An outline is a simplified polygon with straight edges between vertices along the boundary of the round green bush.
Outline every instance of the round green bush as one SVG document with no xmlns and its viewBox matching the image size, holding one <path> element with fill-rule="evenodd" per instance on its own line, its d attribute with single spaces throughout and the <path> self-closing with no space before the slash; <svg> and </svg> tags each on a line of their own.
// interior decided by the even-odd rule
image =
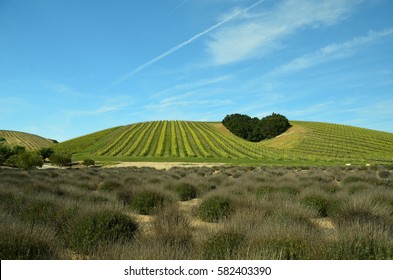
<svg viewBox="0 0 393 280">
<path fill-rule="evenodd" d="M 131 203 L 131 208 L 137 212 L 138 213 L 143 215 L 147 215 L 151 214 L 153 210 L 157 207 L 162 206 L 164 202 L 164 197 L 160 194 L 156 192 L 152 191 L 142 191 L 142 192 L 135 194 L 135 195 Z"/>
<path fill-rule="evenodd" d="M 49 158 L 50 162 L 55 165 L 62 167 L 71 165 L 72 161 L 72 155 L 69 153 L 62 152 L 58 153 L 53 153 Z"/>
<path fill-rule="evenodd" d="M 207 222 L 217 222 L 221 219 L 226 218 L 229 216 L 231 209 L 231 204 L 229 199 L 218 196 L 213 196 L 203 201 L 199 207 L 199 209 L 198 214 L 200 219 Z"/>
<path fill-rule="evenodd" d="M 137 223 L 135 222 L 129 217 L 121 213 L 105 210 L 107 211 L 94 212 L 80 220 L 70 231 L 69 240 L 69 246 L 73 249 L 78 252 L 86 253 L 93 249 L 100 244 L 111 243 L 119 241 L 128 241 L 133 239 L 138 227 Z"/>
<path fill-rule="evenodd" d="M 15 232 L 11 233 L 9 232 L 0 234 L 0 260 L 44 260 L 59 259 L 58 255 L 55 251 L 50 244 L 42 240 L 20 233 Z"/>
<path fill-rule="evenodd" d="M 92 166 L 95 165 L 95 160 L 94 160 L 90 158 L 86 159 L 82 162 L 82 165 L 88 166 Z"/>
<path fill-rule="evenodd" d="M 177 186 L 176 185 L 175 191 L 178 195 L 181 201 L 187 201 L 193 199 L 197 197 L 198 193 L 197 189 L 192 185 L 187 183 L 183 183 Z"/>
<path fill-rule="evenodd" d="M 245 239 L 245 237 L 243 234 L 232 232 L 218 232 L 210 237 L 202 246 L 202 255 L 203 259 L 239 259 L 239 252 L 242 247 L 241 246 Z"/>
</svg>

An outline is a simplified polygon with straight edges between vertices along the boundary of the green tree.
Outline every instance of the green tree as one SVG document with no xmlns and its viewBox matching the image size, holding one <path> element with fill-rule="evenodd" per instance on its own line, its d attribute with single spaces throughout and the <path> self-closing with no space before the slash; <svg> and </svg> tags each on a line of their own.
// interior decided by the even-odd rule
<svg viewBox="0 0 393 280">
<path fill-rule="evenodd" d="M 248 140 L 250 136 L 252 133 L 252 118 L 247 115 L 235 113 L 237 114 L 227 115 L 222 122 L 227 129 L 237 136 Z"/>
<path fill-rule="evenodd" d="M 227 115 L 222 122 L 225 127 L 234 134 L 246 140 L 254 142 L 258 142 L 265 139 L 269 139 L 274 137 L 286 131 L 290 126 L 288 119 L 284 116 L 279 114 L 273 113 L 272 115 L 262 118 L 261 120 L 257 118 L 252 118 L 246 115 L 238 114 Z"/>
<path fill-rule="evenodd" d="M 53 149 L 48 147 L 44 147 L 39 150 L 40 156 L 41 154 L 42 159 L 44 159 L 44 160 L 51 157 L 54 153 Z"/>
<path fill-rule="evenodd" d="M 72 160 L 72 155 L 69 153 L 63 152 L 59 152 L 61 153 L 53 153 L 50 157 L 49 159 L 52 164 L 62 167 L 66 166 L 71 164 Z"/>
<path fill-rule="evenodd" d="M 24 151 L 26 152 L 21 152 L 18 154 L 13 155 L 7 159 L 6 164 L 12 166 L 27 170 L 35 169 L 37 167 L 42 167 L 43 163 L 43 161 L 40 155 L 36 152 L 28 152 Z"/>
<path fill-rule="evenodd" d="M 279 114 L 273 113 L 272 115 L 262 118 L 261 121 L 260 125 L 264 139 L 270 139 L 275 137 L 281 134 L 290 128 L 291 126 L 288 120 L 285 116 Z"/>
<path fill-rule="evenodd" d="M 18 146 L 14 146 L 12 149 L 12 153 L 16 155 L 19 154 L 23 153 L 27 150 L 26 149 L 24 146 L 16 145 Z"/>
<path fill-rule="evenodd" d="M 10 147 L 6 145 L 2 144 L 0 144 L 0 164 L 4 164 L 9 157 L 13 155 L 13 153 Z"/>
</svg>

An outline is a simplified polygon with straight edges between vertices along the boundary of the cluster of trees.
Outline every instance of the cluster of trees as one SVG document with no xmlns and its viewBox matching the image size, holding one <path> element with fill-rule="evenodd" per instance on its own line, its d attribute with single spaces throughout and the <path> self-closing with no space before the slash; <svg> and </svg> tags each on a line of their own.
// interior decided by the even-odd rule
<svg viewBox="0 0 393 280">
<path fill-rule="evenodd" d="M 261 119 L 255 117 L 253 118 L 247 115 L 241 114 L 236 113 L 236 114 L 227 115 L 222 122 L 225 127 L 230 131 L 237 136 L 249 141 L 253 142 L 257 142 L 261 141 L 265 139 L 270 139 L 275 137 L 288 130 L 291 126 L 288 120 L 285 116 L 278 114 L 274 113 Z"/>
<path fill-rule="evenodd" d="M 0 165 L 4 165 L 21 168 L 25 170 L 29 170 L 38 167 L 42 167 L 46 159 L 49 159 L 52 164 L 60 166 L 66 166 L 71 164 L 71 154 L 65 153 L 56 153 L 50 148 L 43 148 L 37 151 L 28 151 L 22 146 L 17 146 L 11 147 L 0 142 Z"/>
</svg>

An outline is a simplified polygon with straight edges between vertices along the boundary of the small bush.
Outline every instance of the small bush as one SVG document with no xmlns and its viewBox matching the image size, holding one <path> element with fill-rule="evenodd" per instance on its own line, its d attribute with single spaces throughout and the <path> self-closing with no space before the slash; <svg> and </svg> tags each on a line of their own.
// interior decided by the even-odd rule
<svg viewBox="0 0 393 280">
<path fill-rule="evenodd" d="M 45 260 L 58 259 L 58 255 L 49 243 L 27 235 L 20 233 L 10 232 L 0 234 L 0 260 Z"/>
<path fill-rule="evenodd" d="M 377 238 L 361 236 L 355 236 L 351 237 L 345 237 L 338 241 L 334 242 L 327 247 L 326 254 L 326 259 L 339 260 L 391 260 L 393 257 L 393 246 L 391 242 L 387 242 L 383 240 Z"/>
<path fill-rule="evenodd" d="M 288 186 L 284 186 L 286 187 L 282 187 L 277 189 L 279 192 L 284 193 L 295 196 L 296 194 L 297 196 L 300 192 L 297 188 Z"/>
<path fill-rule="evenodd" d="M 242 244 L 245 240 L 245 235 L 234 232 L 218 232 L 210 237 L 202 246 L 202 259 L 228 259 L 226 260 L 234 259 L 240 259 L 239 255 L 242 247 Z"/>
<path fill-rule="evenodd" d="M 62 167 L 66 166 L 71 165 L 72 159 L 72 155 L 69 153 L 55 153 L 51 155 L 49 159 L 52 164 Z"/>
<path fill-rule="evenodd" d="M 31 223 L 32 226 L 38 223 L 44 223 L 46 224 L 52 222 L 54 219 L 56 214 L 60 209 L 58 205 L 51 201 L 41 200 L 32 201 L 27 204 L 22 210 L 20 214 L 22 220 Z"/>
<path fill-rule="evenodd" d="M 113 181 L 108 181 L 104 182 L 100 187 L 100 190 L 104 191 L 108 191 L 108 192 L 121 188 L 121 184 L 117 182 Z"/>
<path fill-rule="evenodd" d="M 82 163 L 82 165 L 87 166 L 93 166 L 95 165 L 95 161 L 93 159 L 87 158 L 89 159 L 85 159 Z"/>
<path fill-rule="evenodd" d="M 305 238 L 295 237 L 282 236 L 280 237 L 273 237 L 266 239 L 261 242 L 261 249 L 267 253 L 267 254 L 272 256 L 272 258 L 276 258 L 284 260 L 301 260 L 310 259 L 310 245 Z"/>
<path fill-rule="evenodd" d="M 337 193 L 340 189 L 341 188 L 335 185 L 327 185 L 322 188 L 326 193 L 331 194 Z"/>
<path fill-rule="evenodd" d="M 26 201 L 22 196 L 15 195 L 14 193 L 0 193 L 0 209 L 12 215 L 19 215 L 23 208 L 25 207 Z"/>
<path fill-rule="evenodd" d="M 192 185 L 190 184 L 185 183 L 178 185 L 175 189 L 175 190 L 179 197 L 181 201 L 187 201 L 193 199 L 197 197 L 198 193 L 197 189 Z"/>
<path fill-rule="evenodd" d="M 358 176 L 350 176 L 346 177 L 343 181 L 344 184 L 355 183 L 364 182 L 364 179 Z"/>
<path fill-rule="evenodd" d="M 200 219 L 207 222 L 217 222 L 221 219 L 226 218 L 229 216 L 231 209 L 231 204 L 229 200 L 225 198 L 217 196 L 214 196 L 207 199 L 202 202 L 199 208 L 198 214 Z"/>
<path fill-rule="evenodd" d="M 97 185 L 93 184 L 85 183 L 83 183 L 81 184 L 77 187 L 83 190 L 90 191 L 96 191 L 97 189 Z"/>
<path fill-rule="evenodd" d="M 78 252 L 85 253 L 91 252 L 95 248 L 101 244 L 118 242 L 119 241 L 129 241 L 133 239 L 138 227 L 137 223 L 133 221 L 130 217 L 120 213 L 111 211 L 102 211 L 100 212 L 96 212 L 89 215 L 80 220 L 70 232 L 69 239 L 69 244 L 71 248 Z"/>
<path fill-rule="evenodd" d="M 387 170 L 383 170 L 378 172 L 378 176 L 381 178 L 389 178 L 390 176 L 390 172 Z"/>
<path fill-rule="evenodd" d="M 312 209 L 314 209 L 318 211 L 318 215 L 321 217 L 326 217 L 330 214 L 334 207 L 334 202 L 320 195 L 314 194 L 310 194 L 312 195 L 305 196 L 301 201 L 302 204 Z"/>
<path fill-rule="evenodd" d="M 108 198 L 100 196 L 94 195 L 88 197 L 88 201 L 89 201 L 93 203 L 100 204 L 108 202 Z"/>
<path fill-rule="evenodd" d="M 154 220 L 153 225 L 157 238 L 161 243 L 166 245 L 173 246 L 177 246 L 183 248 L 188 248 L 192 246 L 192 229 L 190 225 L 189 221 L 179 210 L 176 204 L 172 204 L 162 208 L 158 211 L 157 216 Z"/>
<path fill-rule="evenodd" d="M 378 185 L 382 186 L 389 189 L 393 189 L 393 181 L 392 179 L 389 179 L 385 180 L 381 180 Z"/>
<path fill-rule="evenodd" d="M 364 184 L 354 184 L 350 185 L 348 189 L 348 193 L 352 195 L 362 191 L 364 191 L 368 189 L 368 185 Z"/>
<path fill-rule="evenodd" d="M 123 203 L 123 207 L 125 207 L 131 203 L 133 198 L 133 194 L 132 191 L 128 190 L 119 190 L 121 191 L 117 192 L 116 196 L 119 201 Z"/>
<path fill-rule="evenodd" d="M 153 210 L 157 207 L 162 206 L 164 202 L 164 197 L 160 194 L 156 192 L 152 191 L 142 191 L 142 192 L 135 194 L 135 195 L 131 203 L 131 208 L 137 212 L 138 213 L 143 215 L 147 215 L 151 214 Z"/>
<path fill-rule="evenodd" d="M 256 196 L 259 198 L 265 196 L 274 192 L 274 188 L 270 186 L 261 186 L 263 187 L 259 187 L 256 191 Z"/>
</svg>

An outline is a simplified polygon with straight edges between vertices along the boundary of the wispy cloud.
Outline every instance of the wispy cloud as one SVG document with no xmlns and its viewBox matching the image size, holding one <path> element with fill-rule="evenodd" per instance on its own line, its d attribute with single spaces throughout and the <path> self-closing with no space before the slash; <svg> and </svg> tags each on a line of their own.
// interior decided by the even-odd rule
<svg viewBox="0 0 393 280">
<path fill-rule="evenodd" d="M 211 34 L 211 38 L 207 43 L 207 50 L 210 55 L 214 63 L 218 65 L 236 62 L 255 57 L 262 56 L 270 52 L 277 47 L 281 39 L 304 27 L 314 27 L 325 26 L 335 24 L 344 19 L 350 11 L 363 0 L 323 0 L 319 1 L 309 0 L 304 0 L 292 1 L 288 0 L 281 3 L 269 11 L 262 12 L 258 14 L 242 13 L 243 17 L 238 17 L 229 27 L 221 28 Z"/>
<path fill-rule="evenodd" d="M 13 113 L 21 110 L 28 106 L 29 102 L 29 101 L 23 98 L 15 97 L 10 97 L 4 96 L 6 97 L 0 97 L 0 113 L 3 114 Z"/>
<path fill-rule="evenodd" d="M 195 90 L 179 94 L 166 98 L 160 100 L 156 103 L 150 104 L 145 107 L 148 110 L 164 110 L 169 112 L 172 110 L 176 110 L 181 107 L 184 111 L 186 106 L 190 110 L 198 108 L 198 109 L 205 108 L 215 108 L 230 104 L 232 104 L 233 101 L 229 99 L 216 98 L 212 98 L 214 95 L 214 91 L 211 90 L 207 92 L 199 90 Z M 199 98 L 202 96 L 206 96 L 206 98 Z"/>
<path fill-rule="evenodd" d="M 377 32 L 371 31 L 365 36 L 360 37 L 356 37 L 350 40 L 340 43 L 331 44 L 324 47 L 312 53 L 304 55 L 295 59 L 284 65 L 278 67 L 272 71 L 269 75 L 280 75 L 294 72 L 299 71 L 324 63 L 331 61 L 348 57 L 354 54 L 355 51 L 360 47 L 367 44 L 370 44 L 383 38 L 389 36 L 393 36 L 393 28 Z"/>
<path fill-rule="evenodd" d="M 117 111 L 129 105 L 125 104 L 118 104 L 116 105 L 105 105 L 94 109 L 88 110 L 66 110 L 64 111 L 69 119 L 70 118 L 81 116 L 92 116 L 106 113 L 113 112 Z"/>
<path fill-rule="evenodd" d="M 260 0 L 255 3 L 245 8 L 240 9 L 236 9 L 235 11 L 228 15 L 224 17 L 217 23 L 208 28 L 201 32 L 193 36 L 189 39 L 185 41 L 166 51 L 145 63 L 137 67 L 133 70 L 118 79 L 109 86 L 103 90 L 106 90 L 121 83 L 154 64 L 163 59 L 174 53 L 197 40 L 203 36 L 215 30 L 223 25 L 239 16 L 248 12 L 252 9 L 261 4 L 266 0 Z"/>
<path fill-rule="evenodd" d="M 162 24 L 165 20 L 171 16 L 178 10 L 183 6 L 192 0 L 185 0 L 179 4 L 178 5 L 163 16 L 154 24 L 153 29 L 157 27 Z M 140 41 L 145 37 L 146 33 L 144 33 L 136 40 L 135 41 L 135 42 L 139 42 Z"/>
<path fill-rule="evenodd" d="M 161 18 L 157 24 L 157 25 L 161 23 L 173 14 L 183 6 L 191 0 L 185 0 L 182 2 L 166 14 Z"/>
<path fill-rule="evenodd" d="M 165 94 L 170 94 L 172 93 L 188 91 L 197 89 L 205 86 L 209 86 L 215 84 L 231 79 L 233 77 L 230 75 L 226 75 L 217 77 L 213 78 L 207 79 L 202 79 L 190 82 L 178 84 L 176 85 L 160 91 L 151 97 L 156 98 Z"/>
<path fill-rule="evenodd" d="M 78 97 L 85 96 L 86 94 L 79 91 L 63 83 L 61 83 L 50 81 L 43 81 L 42 83 L 44 87 L 48 89 L 54 93 L 63 95 L 67 96 L 71 96 Z"/>
</svg>

